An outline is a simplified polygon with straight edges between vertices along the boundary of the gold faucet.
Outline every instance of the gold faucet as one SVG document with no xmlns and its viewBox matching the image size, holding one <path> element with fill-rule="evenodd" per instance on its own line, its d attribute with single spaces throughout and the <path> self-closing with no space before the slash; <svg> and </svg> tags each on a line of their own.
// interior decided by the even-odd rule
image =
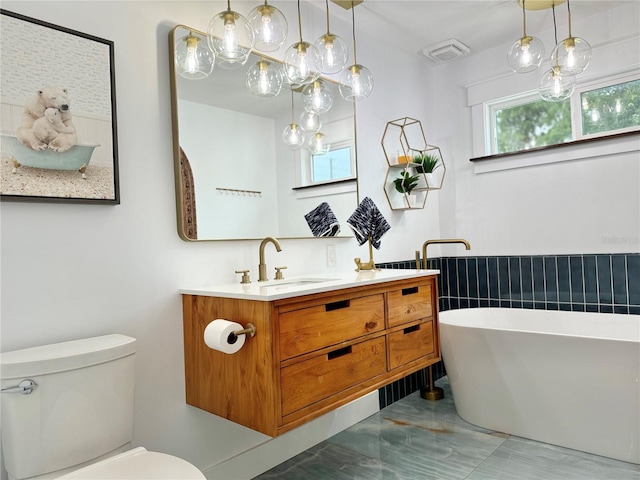
<svg viewBox="0 0 640 480">
<path fill-rule="evenodd" d="M 267 243 L 273 243 L 278 253 L 281 251 L 281 247 L 279 241 L 272 237 L 265 237 L 261 242 L 259 248 L 259 282 L 268 280 L 267 271 L 265 260 L 264 250 Z"/>
<path fill-rule="evenodd" d="M 422 247 L 422 261 L 423 269 L 427 269 L 427 249 L 428 245 L 433 244 L 449 244 L 460 243 L 465 245 L 466 250 L 470 250 L 471 247 L 468 241 L 464 239 L 437 239 L 433 240 L 429 240 L 425 241 Z M 417 266 L 419 269 L 419 252 L 416 252 Z"/>
</svg>

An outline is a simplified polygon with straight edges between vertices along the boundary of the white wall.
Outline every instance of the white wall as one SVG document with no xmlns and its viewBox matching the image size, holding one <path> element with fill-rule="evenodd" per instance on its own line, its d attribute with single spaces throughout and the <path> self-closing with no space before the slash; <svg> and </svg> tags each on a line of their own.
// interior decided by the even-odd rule
<svg viewBox="0 0 640 480">
<path fill-rule="evenodd" d="M 480 89 L 487 95 L 495 98 L 536 89 L 539 79 L 548 67 L 526 75 L 511 74 L 506 62 L 506 55 L 509 45 L 505 45 L 437 68 L 435 74 L 437 91 L 435 110 L 443 113 L 440 144 L 451 146 L 455 160 L 446 175 L 455 188 L 442 192 L 440 216 L 443 236 L 466 237 L 473 247 L 468 255 L 548 254 L 638 252 L 640 248 L 640 143 L 637 136 L 627 141 L 635 142 L 636 150 L 631 152 L 475 175 L 473 163 L 468 160 L 482 152 L 473 148 L 471 119 L 468 106 L 467 88 Z M 639 17 L 640 3 L 634 3 L 574 23 L 573 32 L 587 38 L 594 50 L 591 66 L 576 79 L 583 82 L 640 65 Z M 544 40 L 548 51 L 552 49 L 553 30 L 542 32 L 527 32 Z M 441 249 L 447 254 L 463 254 L 453 246 Z M 619 242 L 611 242 L 610 238 L 619 238 Z M 564 152 L 555 152 L 559 158 Z M 585 148 L 598 148 L 592 144 Z"/>
<path fill-rule="evenodd" d="M 239 281 L 233 270 L 250 268 L 257 279 L 258 241 L 191 243 L 180 241 L 176 231 L 168 69 L 168 33 L 178 23 L 204 30 L 212 14 L 227 7 L 225 2 L 148 1 L 130 2 L 99 1 L 45 2 L 3 1 L 2 8 L 114 41 L 118 124 L 121 206 L 15 203 L 1 203 L 1 345 L 3 351 L 115 332 L 138 338 L 135 444 L 181 456 L 207 472 L 210 478 L 230 478 L 229 469 L 241 466 L 236 478 L 248 478 L 274 465 L 336 431 L 375 411 L 377 400 L 375 393 L 358 402 L 353 410 L 344 409 L 273 441 L 262 435 L 185 404 L 184 389 L 181 300 L 177 290 L 185 285 Z M 425 118 L 433 78 L 407 58 L 380 49 L 365 51 L 366 44 L 374 45 L 373 36 L 360 36 L 358 61 L 372 69 L 377 84 L 371 98 L 357 107 L 358 123 L 360 195 L 372 197 L 393 227 L 383 238 L 381 250 L 374 253 L 378 262 L 410 257 L 426 238 L 439 237 L 437 195 L 421 210 L 403 213 L 389 211 L 382 188 L 386 167 L 379 141 L 387 121 L 404 116 Z M 326 265 L 326 244 L 337 244 L 337 264 L 343 269 L 352 270 L 354 257 L 367 257 L 367 250 L 351 239 L 283 240 L 281 253 L 267 251 L 268 266 L 287 264 L 289 276 L 319 272 Z M 319 8 L 315 15 L 316 30 L 307 27 L 305 36 L 315 38 L 324 32 L 324 14 Z M 332 30 L 349 39 L 349 26 L 336 23 Z M 255 2 L 234 2 L 234 8 L 247 13 Z M 295 2 L 285 3 L 287 18 L 295 18 Z M 409 98 L 402 92 L 417 92 Z M 241 455 L 250 451 L 250 459 Z"/>
</svg>

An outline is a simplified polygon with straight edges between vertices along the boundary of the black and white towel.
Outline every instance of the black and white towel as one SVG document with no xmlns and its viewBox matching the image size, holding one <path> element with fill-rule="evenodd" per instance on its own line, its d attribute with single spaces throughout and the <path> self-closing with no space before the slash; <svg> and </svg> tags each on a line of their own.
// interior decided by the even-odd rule
<svg viewBox="0 0 640 480">
<path fill-rule="evenodd" d="M 310 212 L 305 215 L 305 218 L 314 236 L 319 237 L 331 237 L 337 235 L 340 231 L 340 226 L 338 221 L 328 203 L 323 202 Z"/>
<path fill-rule="evenodd" d="M 373 246 L 379 250 L 381 243 L 381 238 L 391 227 L 379 210 L 375 204 L 369 197 L 365 197 L 349 218 L 347 222 L 354 232 L 359 245 L 363 245 L 370 237 Z"/>
</svg>

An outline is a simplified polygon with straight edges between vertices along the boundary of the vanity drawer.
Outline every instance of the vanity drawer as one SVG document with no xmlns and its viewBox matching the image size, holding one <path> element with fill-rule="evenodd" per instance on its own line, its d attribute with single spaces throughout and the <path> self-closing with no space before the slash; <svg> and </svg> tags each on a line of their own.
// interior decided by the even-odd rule
<svg viewBox="0 0 640 480">
<path fill-rule="evenodd" d="M 328 346 L 384 329 L 384 299 L 383 294 L 361 297 L 342 300 L 286 312 L 279 314 L 280 344 L 280 359 L 284 360 Z"/>
<path fill-rule="evenodd" d="M 426 321 L 388 334 L 389 370 L 396 368 L 417 359 L 434 352 L 434 334 L 432 321 Z"/>
<path fill-rule="evenodd" d="M 338 348 L 326 354 L 317 356 L 281 369 L 282 403 L 282 416 L 287 415 L 313 403 L 328 397 L 376 376 L 386 373 L 386 361 L 385 336 L 380 336 L 373 339 L 345 347 Z"/>
<path fill-rule="evenodd" d="M 431 283 L 415 285 L 388 292 L 388 326 L 391 327 L 433 316 Z"/>
</svg>

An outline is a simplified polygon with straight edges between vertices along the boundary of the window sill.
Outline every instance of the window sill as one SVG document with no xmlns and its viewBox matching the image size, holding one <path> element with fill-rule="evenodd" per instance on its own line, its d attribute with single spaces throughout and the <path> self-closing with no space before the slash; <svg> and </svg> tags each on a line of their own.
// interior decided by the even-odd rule
<svg viewBox="0 0 640 480">
<path fill-rule="evenodd" d="M 295 191 L 296 199 L 316 197 L 336 194 L 356 192 L 357 190 L 357 179 L 355 178 L 348 179 L 310 185 L 291 188 Z"/>
<path fill-rule="evenodd" d="M 527 150 L 472 158 L 470 162 L 474 162 L 474 173 L 478 174 L 553 163 L 607 156 L 640 150 L 639 131 L 634 131 L 599 137 L 578 140 L 561 144 L 535 148 Z"/>
</svg>

